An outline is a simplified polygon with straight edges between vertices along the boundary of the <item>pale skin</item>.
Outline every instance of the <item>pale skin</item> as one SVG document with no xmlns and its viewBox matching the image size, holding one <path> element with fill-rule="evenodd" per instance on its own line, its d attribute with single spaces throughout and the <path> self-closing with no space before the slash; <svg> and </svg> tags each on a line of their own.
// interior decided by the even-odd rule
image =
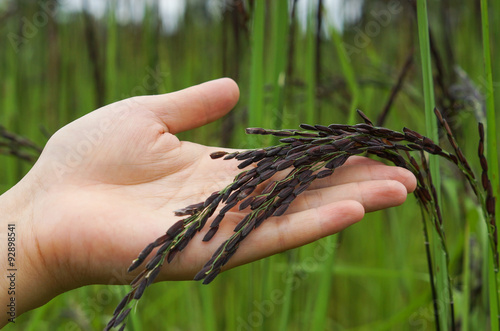
<svg viewBox="0 0 500 331">
<path fill-rule="evenodd" d="M 228 78 L 213 81 L 168 94 L 127 99 L 99 109 L 71 123 L 60 130 L 49 140 L 41 156 L 29 173 L 15 186 L 0 197 L 0 208 L 3 216 L 0 222 L 2 237 L 6 237 L 7 224 L 16 223 L 16 316 L 42 305 L 59 294 L 89 284 L 110 284 L 115 271 L 123 271 L 146 245 L 163 234 L 178 218 L 173 215 L 174 210 L 202 201 L 211 193 L 230 183 L 239 170 L 235 161 L 212 160 L 208 154 L 222 149 L 179 140 L 174 134 L 207 124 L 223 116 L 235 106 L 240 94 L 236 83 Z M 228 264 L 225 270 L 306 244 L 335 233 L 361 220 L 365 213 L 402 204 L 416 185 L 415 178 L 409 171 L 362 157 L 352 157 L 330 177 L 316 181 L 309 189 L 296 199 L 285 215 L 269 219 L 247 237 Z M 209 243 L 202 242 L 206 229 L 197 234 L 185 250 L 169 265 L 164 266 L 158 280 L 191 280 L 221 243 L 230 236 L 235 226 L 248 211 L 239 212 L 236 208 L 227 215 L 215 237 Z M 0 279 L 0 295 L 3 308 L 9 301 L 7 277 Z M 7 270 L 7 246 L 0 245 L 1 271 Z M 8 320 L 2 317 L 0 326 L 4 326 Z"/>
</svg>

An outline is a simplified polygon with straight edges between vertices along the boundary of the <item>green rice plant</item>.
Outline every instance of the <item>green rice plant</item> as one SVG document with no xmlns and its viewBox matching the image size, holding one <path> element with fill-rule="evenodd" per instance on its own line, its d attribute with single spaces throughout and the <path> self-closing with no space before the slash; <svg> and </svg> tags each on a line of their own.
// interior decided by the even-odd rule
<svg viewBox="0 0 500 331">
<path fill-rule="evenodd" d="M 350 61 L 345 48 L 340 37 L 338 32 L 334 29 L 332 29 L 331 34 L 337 53 L 339 57 L 340 65 L 350 91 L 352 95 L 350 105 L 349 112 L 349 116 L 348 123 L 351 124 L 355 123 L 356 110 L 358 106 L 359 100 L 360 92 L 353 68 Z"/>
<path fill-rule="evenodd" d="M 400 132 L 376 126 L 360 111 L 357 111 L 365 123 L 353 125 L 333 124 L 328 126 L 301 124 L 301 130 L 268 130 L 260 128 L 247 128 L 247 134 L 270 135 L 281 137 L 279 145 L 231 153 L 223 151 L 211 153 L 212 159 L 239 160 L 238 168 L 243 171 L 235 177 L 234 181 L 221 190 L 213 193 L 203 202 L 190 205 L 175 212 L 176 216 L 185 216 L 169 228 L 166 233 L 147 246 L 131 264 L 128 271 L 133 271 L 143 264 L 153 250 L 157 250 L 131 284 L 132 290 L 124 297 L 115 310 L 105 330 L 125 326 L 124 322 L 131 310 L 130 304 L 143 296 L 145 289 L 153 283 L 165 262 L 170 263 L 189 243 L 196 233 L 202 230 L 212 216 L 217 215 L 210 222 L 209 228 L 202 241 L 210 241 L 217 232 L 226 212 L 238 205 L 239 210 L 251 209 L 235 228 L 233 233 L 214 253 L 212 257 L 193 279 L 208 284 L 215 279 L 246 237 L 270 217 L 283 215 L 295 198 L 306 190 L 314 180 L 329 176 L 351 156 L 356 155 L 376 156 L 413 172 L 417 179 L 415 195 L 421 206 L 423 214 L 433 219 L 432 225 L 441 236 L 442 221 L 437 193 L 432 180 L 429 164 L 424 152 L 441 157 L 455 164 L 468 181 L 482 206 L 485 217 L 490 227 L 491 248 L 493 252 L 497 251 L 495 212 L 494 198 L 487 172 L 487 163 L 484 154 L 484 127 L 479 123 L 479 144 L 478 153 L 482 169 L 481 188 L 468 162 L 458 146 L 448 124 L 436 108 L 435 114 L 445 132 L 454 151 L 447 152 L 429 138 L 407 128 Z M 290 171 L 283 179 L 273 180 L 273 175 L 285 170 Z M 265 187 L 259 194 L 253 194 L 259 185 Z M 494 253 L 497 265 L 499 255 Z M 255 165 L 251 169 L 245 170 L 249 165 Z M 413 156 L 411 152 L 415 153 L 419 161 Z M 316 326 L 321 322 L 313 321 Z"/>
<path fill-rule="evenodd" d="M 287 37 L 289 24 L 288 13 L 288 1 L 275 1 L 273 4 L 273 16 L 274 14 L 272 30 L 273 31 L 272 38 L 273 43 L 272 44 L 273 49 L 271 57 L 274 61 L 272 69 L 273 98 L 271 104 L 275 120 L 274 120 L 273 125 L 277 127 L 281 127 L 283 123 L 285 95 L 286 71 L 286 63 Z"/>
<path fill-rule="evenodd" d="M 435 265 L 432 266 L 430 254 L 428 254 L 431 287 L 432 287 L 434 308 L 437 330 L 446 330 L 455 327 L 453 295 L 451 289 L 451 282 L 448 269 L 449 259 L 445 241 L 442 220 L 438 213 L 430 215 L 433 223 L 439 226 L 432 228 L 438 230 L 430 232 L 433 240 L 429 241 L 428 232 L 424 221 L 424 234 L 426 243 L 431 242 Z M 427 11 L 427 0 L 417 1 L 418 31 L 422 66 L 423 84 L 425 107 L 425 115 L 427 135 L 437 142 L 439 138 L 435 119 L 432 113 L 435 106 L 433 80 L 431 60 Z M 430 175 L 438 184 L 436 187 L 436 202 L 441 202 L 441 195 L 439 163 L 438 158 L 433 158 L 430 167 Z M 442 304 L 443 308 L 440 314 L 438 311 L 438 304 Z M 434 186 L 430 178 L 430 186 Z M 430 268 L 435 268 L 433 273 Z M 449 306 L 443 304 L 447 302 Z"/>
<path fill-rule="evenodd" d="M 499 170 L 498 159 L 496 129 L 496 116 L 495 111 L 493 82 L 491 60 L 490 37 L 488 10 L 488 1 L 481 0 L 481 15 L 484 68 L 488 92 L 486 96 L 486 115 L 487 119 L 486 134 L 486 159 L 491 169 L 492 186 L 490 196 L 499 196 L 500 190 Z M 498 259 L 498 252 L 496 249 L 488 260 L 487 258 L 488 268 L 488 280 L 489 294 L 490 316 L 491 329 L 496 330 L 500 328 L 500 309 L 498 295 L 498 264 L 496 259 Z M 496 203 L 496 207 L 500 208 L 500 201 L 490 201 L 491 205 Z M 488 233 L 491 237 L 491 227 L 499 224 L 490 224 Z"/>
<path fill-rule="evenodd" d="M 265 29 L 265 25 L 266 3 L 263 1 L 256 1 L 254 4 L 254 9 L 252 27 L 251 54 L 251 63 L 249 101 L 249 123 L 256 123 L 254 125 L 261 125 L 257 123 L 262 123 L 264 116 L 263 96 L 264 82 L 264 51 Z"/>
</svg>

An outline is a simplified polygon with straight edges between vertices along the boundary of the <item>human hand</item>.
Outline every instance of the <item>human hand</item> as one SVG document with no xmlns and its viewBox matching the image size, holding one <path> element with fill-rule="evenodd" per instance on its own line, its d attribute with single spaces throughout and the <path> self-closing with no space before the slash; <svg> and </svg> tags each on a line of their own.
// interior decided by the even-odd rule
<svg viewBox="0 0 500 331">
<path fill-rule="evenodd" d="M 99 109 L 62 128 L 51 138 L 34 167 L 20 183 L 0 198 L 0 207 L 19 223 L 19 242 L 24 242 L 19 263 L 23 266 L 19 289 L 25 304 L 18 308 L 18 314 L 42 304 L 60 293 L 86 284 L 107 283 L 113 276 L 113 271 L 126 269 L 130 263 L 147 244 L 163 234 L 178 219 L 172 215 L 174 210 L 202 201 L 211 193 L 231 182 L 239 171 L 235 161 L 210 160 L 209 154 L 222 149 L 181 141 L 174 134 L 211 122 L 227 113 L 236 104 L 239 93 L 236 84 L 228 79 L 221 79 L 165 95 L 137 97 L 121 101 Z M 362 219 L 364 213 L 401 204 L 416 185 L 415 179 L 409 171 L 360 157 L 352 157 L 330 177 L 315 181 L 308 190 L 297 198 L 285 215 L 266 222 L 248 237 L 226 267 L 230 268 L 308 243 L 341 230 Z M 202 242 L 206 229 L 197 234 L 185 250 L 164 268 L 158 279 L 192 279 L 217 248 L 233 231 L 246 212 L 227 212 L 218 232 L 210 242 Z M 36 293 L 29 290 L 40 286 L 44 289 Z"/>
</svg>

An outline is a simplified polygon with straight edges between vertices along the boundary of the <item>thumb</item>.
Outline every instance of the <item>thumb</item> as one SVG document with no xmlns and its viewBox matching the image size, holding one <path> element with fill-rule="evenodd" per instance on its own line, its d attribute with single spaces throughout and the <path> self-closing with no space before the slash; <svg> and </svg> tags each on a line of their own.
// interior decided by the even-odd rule
<svg viewBox="0 0 500 331">
<path fill-rule="evenodd" d="M 237 102 L 239 97 L 239 90 L 237 85 L 231 78 L 221 78 L 190 87 L 176 92 L 160 95 L 148 96 L 140 97 L 142 105 L 157 115 L 167 127 L 170 133 L 175 134 L 184 131 L 202 126 L 215 120 L 221 117 L 231 110 Z"/>
</svg>

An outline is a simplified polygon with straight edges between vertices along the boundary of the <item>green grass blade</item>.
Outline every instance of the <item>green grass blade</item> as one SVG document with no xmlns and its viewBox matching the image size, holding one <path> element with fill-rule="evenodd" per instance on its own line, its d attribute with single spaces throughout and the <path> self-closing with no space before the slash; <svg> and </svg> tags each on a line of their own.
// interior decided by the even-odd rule
<svg viewBox="0 0 500 331">
<path fill-rule="evenodd" d="M 283 123 L 284 94 L 285 90 L 286 72 L 286 64 L 287 56 L 286 56 L 288 36 L 288 27 L 289 23 L 288 16 L 288 1 L 276 1 L 272 3 L 273 7 L 273 31 L 272 44 L 273 48 L 272 57 L 274 59 L 273 68 L 273 74 L 272 78 L 273 84 L 272 109 L 274 121 L 273 125 L 278 128 L 282 127 Z"/>
<path fill-rule="evenodd" d="M 316 71 L 315 58 L 316 60 L 315 51 L 315 33 L 314 16 L 312 8 L 314 3 L 309 1 L 307 11 L 307 25 L 305 49 L 305 72 L 306 94 L 306 116 L 305 116 L 307 123 L 315 123 L 316 103 Z"/>
<path fill-rule="evenodd" d="M 427 0 L 419 0 L 417 6 L 418 32 L 422 67 L 423 85 L 425 108 L 425 117 L 427 136 L 435 141 L 439 141 L 436 118 L 433 111 L 435 104 L 433 80 L 431 60 L 427 8 Z M 448 330 L 450 321 L 453 315 L 453 303 L 451 289 L 451 285 L 449 281 L 447 256 L 444 244 L 444 238 L 440 238 L 435 228 L 436 227 L 432 227 L 431 238 L 432 251 L 434 255 L 434 267 L 436 271 L 436 279 L 437 299 L 443 308 L 438 315 L 439 321 L 435 322 L 443 330 Z M 441 197 L 440 190 L 440 185 L 441 181 L 439 169 L 439 161 L 437 157 L 431 157 L 430 169 L 433 180 L 438 185 L 435 185 L 437 195 L 437 199 L 436 203 L 440 203 Z M 451 303 L 451 308 L 446 303 Z M 455 322 L 451 321 L 452 325 Z"/>
<path fill-rule="evenodd" d="M 249 95 L 249 126 L 262 126 L 263 124 L 264 113 L 263 100 L 264 76 L 264 61 L 263 57 L 264 53 L 265 27 L 265 17 L 266 1 L 257 1 L 254 4 L 253 23 L 252 27 L 251 44 L 250 88 Z"/>
<path fill-rule="evenodd" d="M 496 203 L 496 210 L 500 209 L 499 193 L 500 193 L 498 173 L 499 175 L 497 147 L 496 126 L 496 120 L 491 60 L 490 38 L 488 8 L 488 2 L 485 0 L 481 0 L 481 13 L 482 31 L 483 49 L 484 69 L 487 87 L 487 93 L 485 97 L 486 105 L 486 116 L 487 120 L 486 127 L 486 156 L 489 167 L 489 174 L 494 193 L 497 198 Z M 494 254 L 490 252 L 488 262 L 489 264 L 488 269 L 489 273 L 488 276 L 489 296 L 490 316 L 491 330 L 498 330 L 500 327 L 499 317 L 500 319 L 500 310 L 498 299 L 498 270 L 495 270 Z M 497 229 L 499 224 L 497 219 Z"/>
<path fill-rule="evenodd" d="M 343 74 L 346 80 L 347 84 L 352 96 L 349 113 L 348 123 L 352 124 L 356 123 L 356 116 L 357 118 L 356 109 L 358 108 L 359 98 L 360 93 L 357 81 L 355 75 L 354 70 L 344 45 L 338 31 L 334 28 L 331 29 L 331 34 L 340 62 Z"/>
</svg>

